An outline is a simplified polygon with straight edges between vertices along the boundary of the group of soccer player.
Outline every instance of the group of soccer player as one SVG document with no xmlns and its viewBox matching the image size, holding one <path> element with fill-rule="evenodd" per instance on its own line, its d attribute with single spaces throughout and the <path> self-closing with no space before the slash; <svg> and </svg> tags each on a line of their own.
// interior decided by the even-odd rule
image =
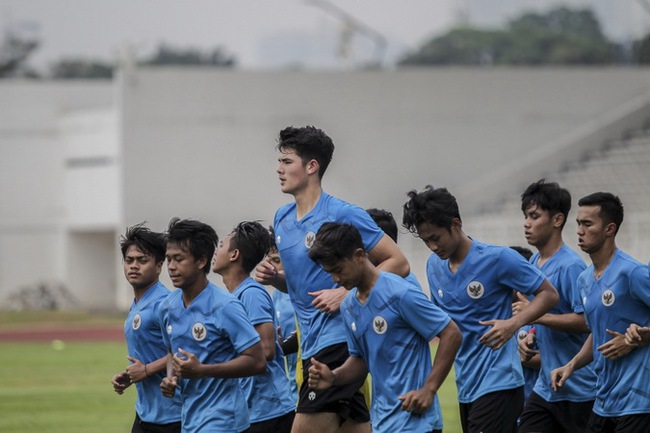
<svg viewBox="0 0 650 433">
<path fill-rule="evenodd" d="M 325 193 L 320 183 L 335 151 L 333 142 L 320 128 L 286 127 L 278 136 L 280 190 L 295 199 L 276 211 L 271 231 L 257 222 L 242 222 L 220 240 L 212 227 L 199 221 L 173 219 L 163 235 L 140 225 L 129 228 L 121 241 L 125 276 L 135 295 L 125 326 L 129 366 L 112 378 L 113 389 L 120 395 L 133 383 L 137 387 L 136 414 L 132 432 L 203 432 L 355 433 L 442 432 L 443 422 L 437 392 L 454 366 L 463 433 L 650 432 L 650 277 L 648 267 L 616 248 L 615 236 L 624 218 L 621 200 L 609 192 L 596 192 L 578 200 L 577 229 L 578 247 L 590 256 L 589 266 L 564 242 L 562 234 L 573 201 L 568 191 L 557 184 L 541 180 L 530 185 L 522 195 L 525 237 L 536 251 L 528 261 L 512 248 L 481 243 L 464 232 L 456 199 L 445 187 L 410 191 L 403 207 L 403 226 L 433 251 L 426 264 L 429 293 L 425 294 L 397 243 L 396 224 L 390 213 L 363 209 Z M 290 326 L 276 327 L 284 295 L 270 296 L 263 284 L 289 296 L 300 336 L 299 391 L 286 372 L 282 340 L 290 335 Z M 530 393 L 525 397 L 523 367 L 540 369 Z M 165 260 L 174 291 L 169 292 L 158 280 Z M 370 409 L 360 390 L 369 374 L 372 379 Z M 224 289 L 215 285 L 206 278 L 211 269 L 222 277 Z M 437 343 L 433 360 L 429 343 Z"/>
</svg>

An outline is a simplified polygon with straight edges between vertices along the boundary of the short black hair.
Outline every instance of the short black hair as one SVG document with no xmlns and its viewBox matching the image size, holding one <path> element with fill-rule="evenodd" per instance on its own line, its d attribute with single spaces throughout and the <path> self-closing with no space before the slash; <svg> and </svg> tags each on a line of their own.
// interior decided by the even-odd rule
<svg viewBox="0 0 650 433">
<path fill-rule="evenodd" d="M 616 225 L 616 233 L 617 233 L 624 219 L 624 209 L 621 201 L 619 197 L 609 192 L 596 192 L 581 198 L 578 202 L 578 206 L 600 206 L 599 216 L 606 224 L 613 223 Z"/>
<path fill-rule="evenodd" d="M 403 205 L 403 226 L 413 234 L 417 234 L 417 227 L 423 223 L 429 223 L 439 227 L 451 230 L 452 223 L 455 218 L 461 221 L 458 205 L 455 197 L 445 188 L 435 188 L 428 184 L 423 191 L 419 192 L 412 190 L 407 193 L 409 200 Z"/>
<path fill-rule="evenodd" d="M 398 229 L 397 224 L 391 212 L 383 209 L 370 208 L 365 210 L 382 230 L 386 234 L 396 243 L 398 238 Z"/>
<path fill-rule="evenodd" d="M 321 130 L 313 126 L 297 127 L 290 126 L 279 132 L 277 149 L 281 152 L 287 149 L 291 149 L 300 157 L 304 164 L 313 159 L 317 161 L 319 165 L 319 178 L 322 178 L 332 158 L 334 150 L 334 145 L 330 137 Z"/>
<path fill-rule="evenodd" d="M 154 232 L 143 225 L 147 222 L 143 222 L 127 228 L 125 234 L 120 239 L 120 246 L 123 259 L 125 258 L 129 247 L 134 246 L 144 253 L 153 257 L 157 263 L 164 262 L 166 249 L 165 238 L 162 233 Z"/>
<path fill-rule="evenodd" d="M 346 259 L 351 258 L 356 250 L 360 248 L 365 251 L 361 236 L 357 228 L 353 224 L 344 223 L 326 222 L 321 226 L 316 235 L 313 243 L 308 252 L 310 258 L 315 262 L 321 265 L 332 265 Z"/>
<path fill-rule="evenodd" d="M 182 219 L 175 217 L 170 221 L 166 235 L 167 244 L 173 243 L 189 253 L 195 260 L 206 259 L 206 264 L 203 271 L 208 274 L 210 270 L 212 258 L 216 247 L 218 243 L 218 236 L 213 228 L 207 224 L 193 219 Z"/>
<path fill-rule="evenodd" d="M 538 181 L 529 185 L 521 196 L 521 209 L 524 214 L 529 207 L 535 205 L 541 209 L 549 212 L 551 216 L 561 213 L 564 217 L 563 227 L 567 220 L 571 207 L 571 196 L 568 190 L 561 187 L 557 182 L 546 182 L 544 178 Z"/>
<path fill-rule="evenodd" d="M 238 224 L 231 233 L 232 235 L 229 247 L 230 252 L 237 249 L 240 254 L 244 271 L 250 273 L 254 268 L 265 256 L 274 244 L 272 236 L 268 230 L 258 222 L 253 222 L 245 221 Z"/>
<path fill-rule="evenodd" d="M 528 261 L 529 261 L 532 256 L 533 256 L 533 252 L 529 249 L 525 247 L 517 246 L 510 246 L 510 248 L 517 252 Z"/>
</svg>

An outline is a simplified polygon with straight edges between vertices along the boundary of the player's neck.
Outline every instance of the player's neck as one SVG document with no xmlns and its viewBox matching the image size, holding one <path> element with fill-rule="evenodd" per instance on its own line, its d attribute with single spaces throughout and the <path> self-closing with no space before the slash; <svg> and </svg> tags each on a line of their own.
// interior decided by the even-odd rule
<svg viewBox="0 0 650 433">
<path fill-rule="evenodd" d="M 317 204 L 322 194 L 322 189 L 320 184 L 308 184 L 305 188 L 294 194 L 294 196 L 296 203 L 296 219 L 299 220 L 309 213 Z"/>
<path fill-rule="evenodd" d="M 450 270 L 454 275 L 458 270 L 467 256 L 471 248 L 472 240 L 465 233 L 461 231 L 461 236 L 457 247 L 453 254 L 449 258 L 449 262 L 448 260 Z"/>
<path fill-rule="evenodd" d="M 539 253 L 539 258 L 537 262 L 537 266 L 541 266 L 560 250 L 564 244 L 562 237 L 560 233 L 556 235 L 552 235 L 543 245 L 537 245 L 536 247 Z"/>
<path fill-rule="evenodd" d="M 375 267 L 368 261 L 365 268 L 362 280 L 357 287 L 357 299 L 364 305 L 370 294 L 378 279 L 379 275 L 379 270 Z"/>
<path fill-rule="evenodd" d="M 229 292 L 232 293 L 238 288 L 245 279 L 249 277 L 249 274 L 246 274 L 241 268 L 237 267 L 233 267 L 223 272 L 220 272 L 223 282 Z"/>
<path fill-rule="evenodd" d="M 139 288 L 133 287 L 134 294 L 134 298 L 136 303 L 143 297 L 146 292 L 158 282 L 158 279 L 153 282 L 145 287 L 137 287 Z"/>
<path fill-rule="evenodd" d="M 181 288 L 183 294 L 183 298 L 184 304 L 187 308 L 195 298 L 207 287 L 208 283 L 207 276 L 202 272 L 201 274 L 195 281 L 188 285 Z"/>
<path fill-rule="evenodd" d="M 599 250 L 595 252 L 590 254 L 590 258 L 594 266 L 594 278 L 599 279 L 605 271 L 610 263 L 615 253 L 617 248 L 615 242 L 606 242 Z"/>
</svg>

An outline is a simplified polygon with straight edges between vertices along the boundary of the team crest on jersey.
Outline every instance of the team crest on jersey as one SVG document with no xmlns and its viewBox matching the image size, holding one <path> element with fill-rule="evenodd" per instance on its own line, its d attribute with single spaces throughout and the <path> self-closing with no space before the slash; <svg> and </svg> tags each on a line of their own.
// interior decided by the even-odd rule
<svg viewBox="0 0 650 433">
<path fill-rule="evenodd" d="M 376 316 L 373 320 L 373 327 L 374 331 L 378 334 L 384 334 L 387 330 L 388 326 L 386 321 L 383 317 L 379 316 Z"/>
<path fill-rule="evenodd" d="M 478 299 L 482 297 L 484 293 L 484 286 L 478 281 L 473 281 L 468 284 L 468 285 L 466 289 L 467 291 L 468 296 L 469 296 L 473 299 Z"/>
<path fill-rule="evenodd" d="M 519 341 L 523 340 L 527 337 L 528 333 L 526 330 L 519 330 L 517 337 Z"/>
<path fill-rule="evenodd" d="M 308 399 L 311 401 L 315 400 L 316 396 L 316 393 L 313 391 L 311 391 L 308 395 Z"/>
<path fill-rule="evenodd" d="M 603 305 L 607 307 L 608 307 L 614 304 L 615 300 L 615 296 L 614 292 L 610 289 L 608 289 L 603 292 L 601 299 Z"/>
<path fill-rule="evenodd" d="M 141 316 L 138 314 L 136 314 L 133 319 L 132 322 L 132 328 L 133 330 L 137 330 L 140 328 L 141 324 Z"/>
<path fill-rule="evenodd" d="M 308 250 L 313 245 L 315 238 L 315 234 L 311 231 L 306 234 L 304 242 L 305 244 L 305 246 Z"/>
<path fill-rule="evenodd" d="M 353 332 L 356 332 L 356 323 L 354 322 L 351 323 L 351 328 Z"/>
<path fill-rule="evenodd" d="M 207 331 L 205 327 L 202 323 L 198 322 L 192 326 L 192 334 L 193 338 L 197 341 L 202 341 L 206 338 L 207 334 Z"/>
</svg>

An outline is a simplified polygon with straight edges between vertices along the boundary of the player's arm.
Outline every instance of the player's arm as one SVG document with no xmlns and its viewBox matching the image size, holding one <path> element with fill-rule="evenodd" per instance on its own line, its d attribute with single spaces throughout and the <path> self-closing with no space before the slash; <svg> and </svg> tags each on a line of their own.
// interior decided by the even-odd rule
<svg viewBox="0 0 650 433">
<path fill-rule="evenodd" d="M 593 359 L 593 336 L 590 334 L 579 352 L 565 365 L 551 371 L 551 386 L 554 391 L 558 391 L 563 385 L 573 372 L 591 363 Z"/>
<path fill-rule="evenodd" d="M 514 334 L 518 329 L 525 325 L 533 322 L 547 312 L 558 302 L 559 296 L 556 290 L 548 280 L 544 279 L 540 286 L 535 290 L 533 299 L 527 307 L 519 313 L 505 320 L 495 319 L 478 322 L 486 326 L 491 326 L 491 329 L 480 338 L 479 342 L 495 350 L 500 349 Z"/>
<path fill-rule="evenodd" d="M 339 386 L 351 383 L 362 379 L 366 377 L 368 373 L 367 365 L 362 358 L 355 356 L 349 356 L 345 362 L 339 367 L 332 371 L 327 365 L 318 361 L 312 357 L 311 360 L 311 365 L 308 371 L 308 384 L 311 389 L 326 389 L 332 386 Z"/>
<path fill-rule="evenodd" d="M 130 378 L 131 382 L 135 383 L 143 380 L 152 375 L 165 371 L 167 359 L 167 355 L 166 355 L 150 363 L 146 364 L 137 359 L 130 356 L 126 358 L 132 363 L 127 367 L 126 372 Z"/>
<path fill-rule="evenodd" d="M 405 277 L 410 273 L 410 266 L 406 257 L 393 240 L 388 235 L 384 234 L 377 244 L 368 252 L 371 262 L 377 264 L 377 268 L 383 271 L 390 272 Z"/>
<path fill-rule="evenodd" d="M 453 365 L 454 359 L 462 341 L 462 336 L 460 330 L 452 319 L 438 336 L 439 340 L 438 346 L 431 370 L 422 388 L 411 391 L 399 397 L 402 402 L 402 410 L 419 413 L 425 412 L 430 407 L 434 400 L 435 395 L 447 376 Z"/>
<path fill-rule="evenodd" d="M 588 329 L 583 313 L 573 313 L 559 314 L 545 313 L 532 323 L 543 325 L 558 331 L 572 333 L 587 333 L 591 331 Z M 530 302 L 525 296 L 518 292 L 516 292 L 516 300 L 512 305 L 513 315 L 519 314 L 527 308 Z"/>
<path fill-rule="evenodd" d="M 633 323 L 627 328 L 625 336 L 626 343 L 632 346 L 644 346 L 650 344 L 650 327 L 647 326 L 643 327 L 635 323 Z"/>
<path fill-rule="evenodd" d="M 275 350 L 276 336 L 275 327 L 274 323 L 270 322 L 266 322 L 254 326 L 256 330 L 260 336 L 263 353 L 266 361 L 272 361 L 275 357 Z"/>
<path fill-rule="evenodd" d="M 177 353 L 173 356 L 174 366 L 174 371 L 177 376 L 184 378 L 202 378 L 206 377 L 225 378 L 231 378 L 252 376 L 264 373 L 266 370 L 266 361 L 261 342 L 259 341 L 254 344 L 240 353 L 237 357 L 222 363 L 212 364 L 204 364 L 199 361 L 194 354 L 179 348 Z"/>
</svg>

